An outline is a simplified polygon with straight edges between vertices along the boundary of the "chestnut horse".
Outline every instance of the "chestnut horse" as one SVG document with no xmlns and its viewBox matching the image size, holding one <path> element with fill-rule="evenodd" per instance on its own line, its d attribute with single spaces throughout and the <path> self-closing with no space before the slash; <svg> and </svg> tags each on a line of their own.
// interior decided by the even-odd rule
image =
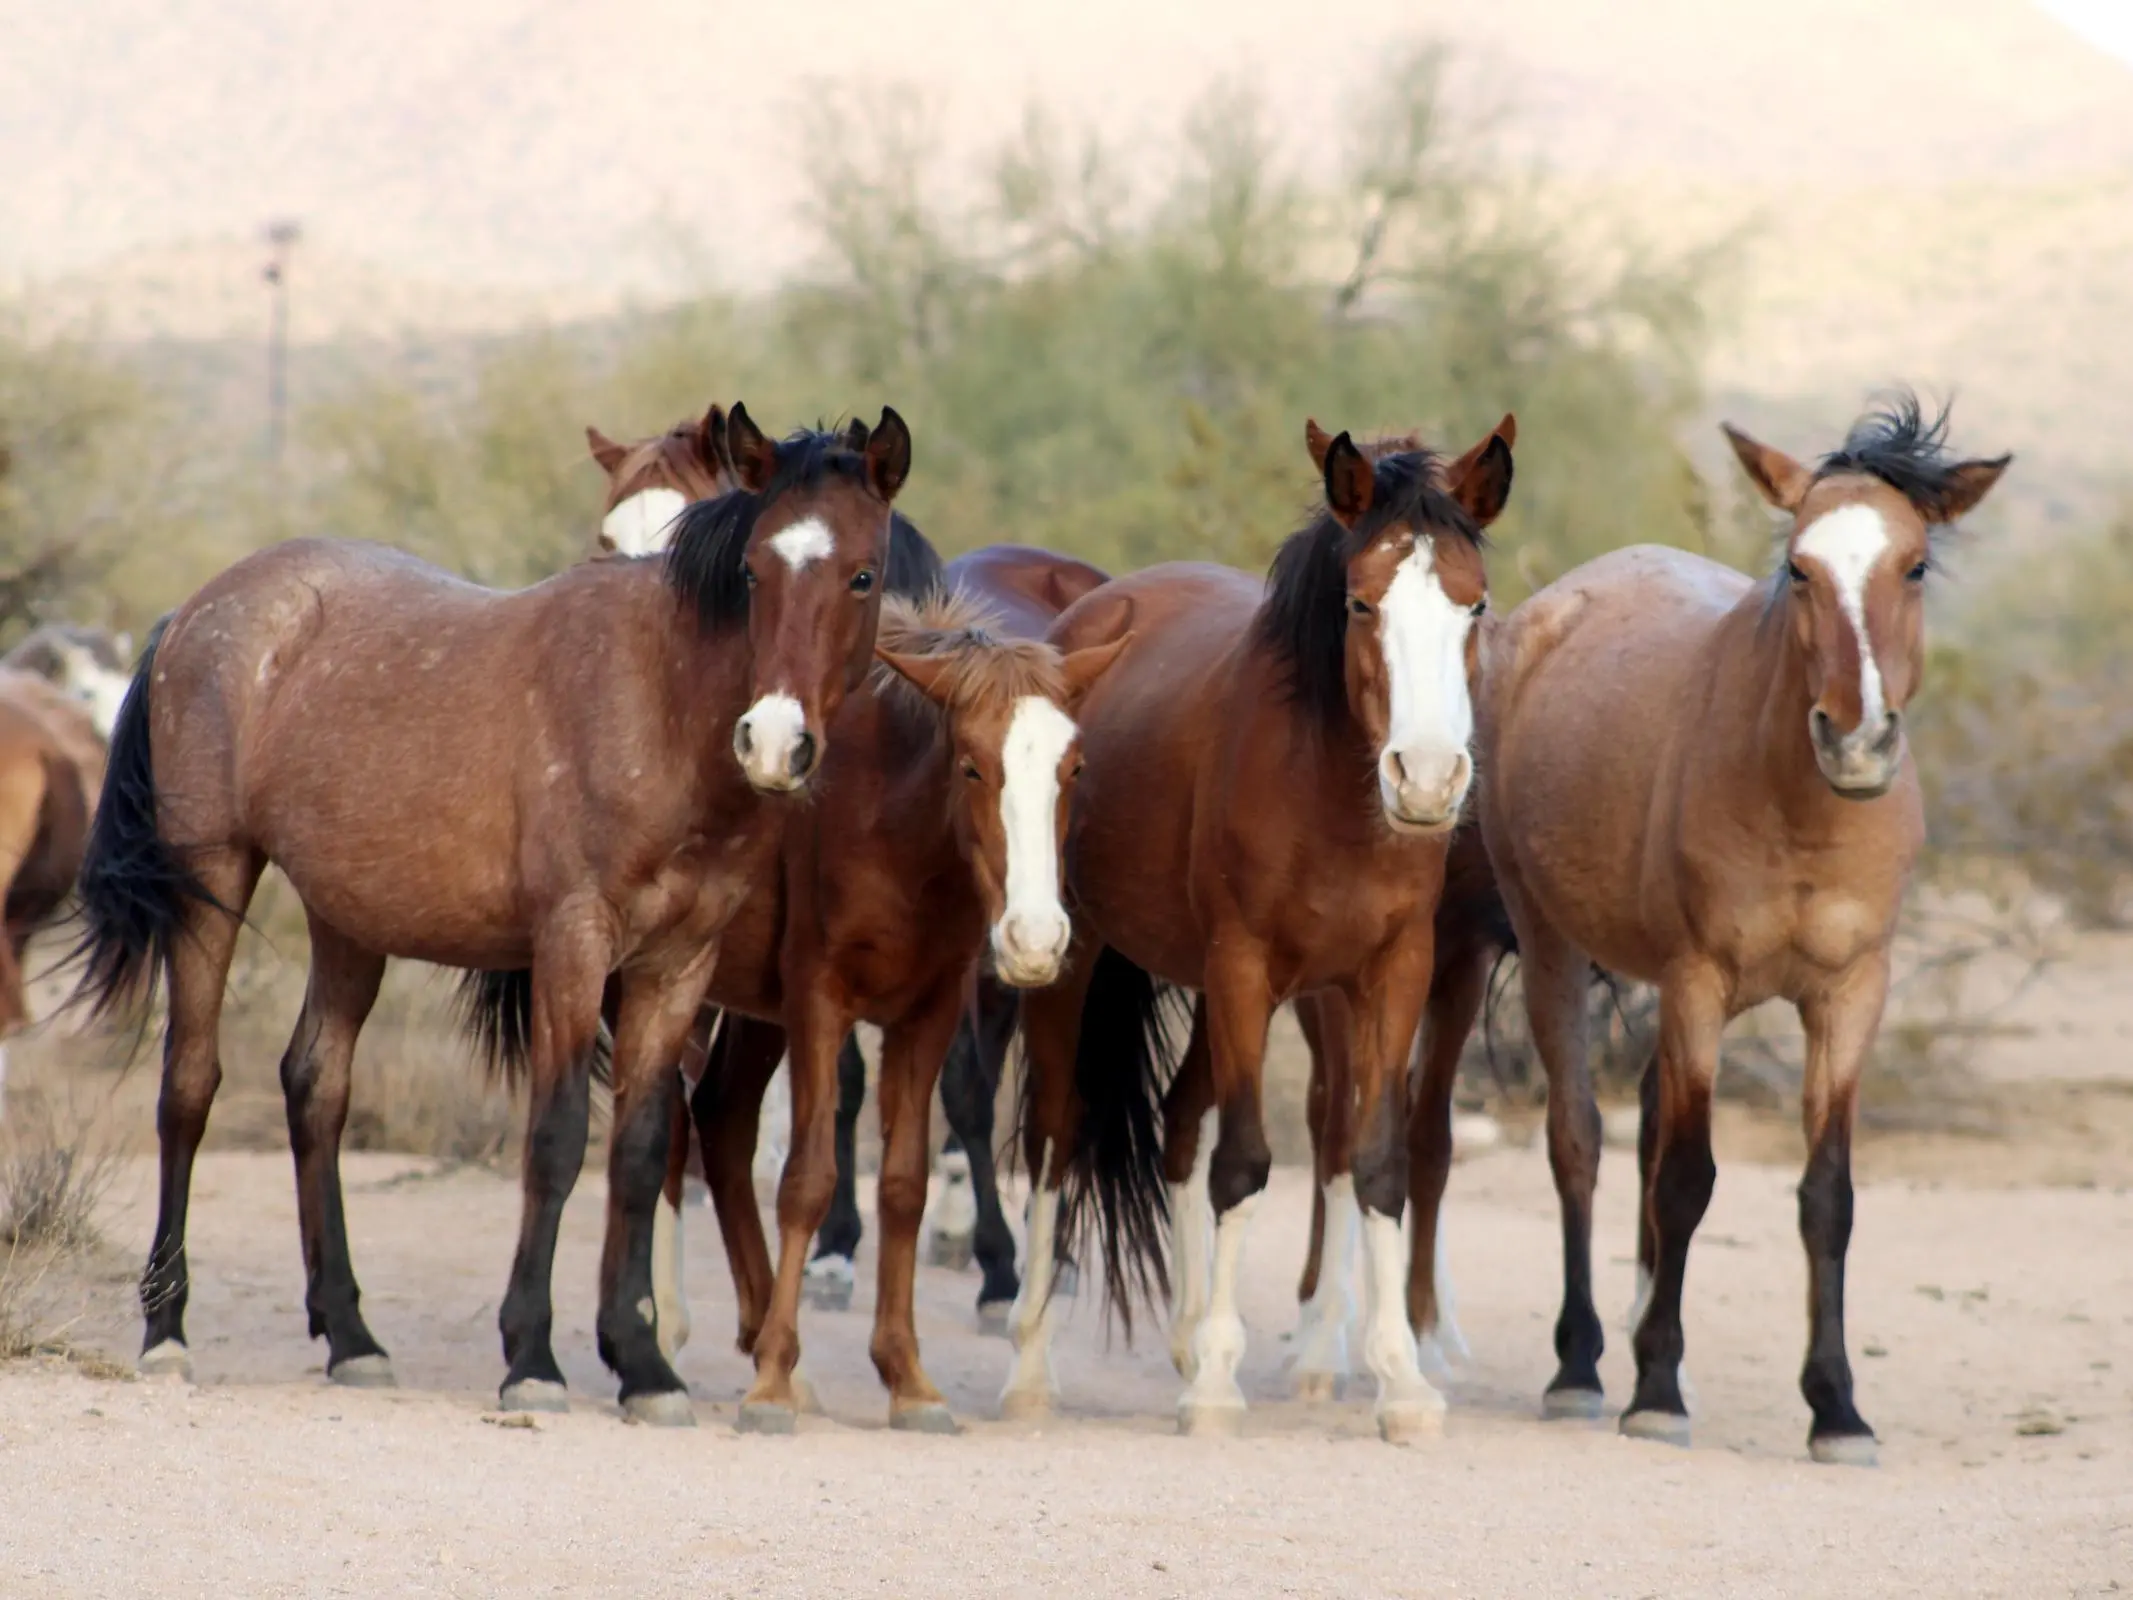
<svg viewBox="0 0 2133 1600">
<path fill-rule="evenodd" d="M 1799 1225 L 1809 1264 L 1809 1345 L 1801 1385 L 1813 1417 L 1808 1446 L 1818 1462 L 1871 1462 L 1875 1437 L 1855 1407 L 1843 1327 L 1843 1269 L 1853 1216 L 1849 1153 L 1859 1075 L 1882 1018 L 1899 904 L 1924 833 L 1918 779 L 1904 737 L 1903 712 L 1920 681 L 1925 593 L 1936 531 L 1976 506 L 2011 459 L 1952 461 L 1944 451 L 1945 417 L 1927 424 L 1910 396 L 1857 422 L 1840 449 L 1810 467 L 1729 427 L 1726 435 L 1756 488 L 1791 521 L 1777 573 L 1760 584 L 1695 554 L 1649 546 L 1618 551 L 1572 571 L 1522 604 L 1488 643 L 1480 717 L 1481 760 L 1492 784 L 1482 827 L 1520 947 L 1527 1015 L 1549 1078 L 1548 1142 L 1563 1211 L 1565 1288 L 1549 1414 L 1592 1415 L 1601 1407 L 1601 1328 L 1590 1297 L 1590 1219 L 1600 1137 L 1587 1060 L 1585 987 L 1590 963 L 1660 987 L 1657 1062 L 1645 1075 L 1635 1392 L 1619 1426 L 1629 1435 L 1687 1443 L 1691 1431 L 1679 1381 L 1682 1298 L 1689 1242 L 1712 1194 L 1711 1102 L 1724 1026 L 1742 1011 L 1775 997 L 1796 1005 L 1807 1037 L 1802 1113 L 1809 1154 L 1799 1193 Z"/>
<path fill-rule="evenodd" d="M 723 1035 L 703 1070 L 690 1100 L 736 1286 L 742 1350 L 754 1353 L 758 1375 L 738 1414 L 743 1431 L 790 1432 L 797 1412 L 798 1314 L 803 1268 L 835 1183 L 832 1133 L 836 1055 L 858 1020 L 883 1027 L 881 1216 L 884 1227 L 872 1349 L 897 1428 L 952 1432 L 955 1421 L 920 1365 L 913 1310 L 917 1234 L 925 1197 L 930 1098 L 983 949 L 1003 982 L 1028 986 L 1052 981 L 1070 933 L 1061 898 L 1060 844 L 1080 761 L 1072 709 L 1123 647 L 1121 641 L 1061 656 L 1043 642 L 998 640 L 968 597 L 936 595 L 921 606 L 887 603 L 876 651 L 886 668 L 842 707 L 813 803 L 788 821 L 781 858 L 730 926 L 707 994 L 711 1004 L 783 1025 Z M 762 1094 L 790 1037 L 795 1132 L 778 1194 L 780 1248 L 774 1279 L 751 1180 Z"/>
<path fill-rule="evenodd" d="M 532 1083 L 522 1236 L 502 1312 L 506 1406 L 559 1403 L 549 1282 L 559 1214 L 582 1162 L 589 1055 L 607 1000 L 614 1013 L 615 1116 L 598 1341 L 630 1414 L 660 1421 L 687 1417 L 687 1395 L 657 1346 L 650 1306 L 650 1234 L 677 1096 L 672 1075 L 730 920 L 777 850 L 790 807 L 761 798 L 802 791 L 818 765 L 832 717 L 871 664 L 892 499 L 909 471 L 910 435 L 891 410 L 857 453 L 841 437 L 806 432 L 773 444 L 736 406 L 726 441 L 741 487 L 684 514 L 666 561 L 587 562 L 520 593 L 495 594 L 381 546 L 296 539 L 247 557 L 178 609 L 149 643 L 122 712 L 81 886 L 89 961 L 80 992 L 101 1012 L 142 996 L 166 973 L 172 989 L 158 1125 L 163 1155 L 159 1219 L 143 1284 L 144 1370 L 186 1373 L 184 1230 L 191 1169 L 220 1073 L 216 1027 L 237 929 L 266 862 L 279 864 L 306 905 L 313 959 L 305 1006 L 282 1064 L 314 1333 L 329 1340 L 328 1375 L 349 1383 L 390 1382 L 390 1364 L 363 1321 L 347 1247 L 337 1163 L 354 1044 L 391 955 L 489 971 L 513 992 Z"/>
<path fill-rule="evenodd" d="M 1161 983 L 1202 990 L 1187 1058 L 1204 1051 L 1221 1129 L 1207 1164 L 1217 1222 L 1210 1304 L 1191 1341 L 1191 1383 L 1178 1408 L 1186 1431 L 1235 1426 L 1245 1407 L 1235 1376 L 1245 1345 L 1235 1300 L 1243 1233 L 1269 1172 L 1260 1081 L 1268 1021 L 1279 1003 L 1327 987 L 1343 990 L 1355 1015 L 1350 1044 L 1365 1124 L 1356 1159 L 1373 1290 L 1366 1358 L 1378 1380 L 1380 1432 L 1396 1440 L 1439 1427 L 1444 1402 L 1421 1375 L 1405 1317 L 1399 1218 L 1406 1202 L 1405 1063 L 1432 965 L 1433 922 L 1448 840 L 1469 786 L 1473 632 L 1487 595 L 1481 531 L 1503 509 L 1512 476 L 1511 448 L 1497 432 L 1449 466 L 1420 449 L 1370 460 L 1345 433 L 1330 440 L 1312 424 L 1306 436 L 1324 483 L 1327 510 L 1283 546 L 1264 587 L 1231 569 L 1174 563 L 1110 582 L 1068 608 L 1050 634 L 1066 650 L 1134 631 L 1134 642 L 1084 704 L 1081 724 L 1090 767 L 1070 835 L 1078 945 L 1058 985 L 1025 996 L 1025 1148 L 1035 1180 L 1028 1270 L 1013 1322 L 1019 1354 L 1001 1403 L 1010 1415 L 1051 1405 L 1049 1273 L 1057 1247 L 1094 1221 L 1114 1304 L 1127 1310 L 1133 1284 L 1162 1283 L 1163 1177 L 1153 1101 L 1161 1056 Z"/>
</svg>

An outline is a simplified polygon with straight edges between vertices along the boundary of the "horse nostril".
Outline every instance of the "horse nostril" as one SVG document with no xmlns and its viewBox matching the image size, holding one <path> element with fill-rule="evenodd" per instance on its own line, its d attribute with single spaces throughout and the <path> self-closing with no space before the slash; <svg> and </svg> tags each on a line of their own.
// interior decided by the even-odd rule
<svg viewBox="0 0 2133 1600">
<path fill-rule="evenodd" d="M 734 735 L 734 747 L 738 756 L 744 759 L 749 755 L 752 745 L 752 739 L 748 724 L 744 721 L 737 722 Z"/>
<path fill-rule="evenodd" d="M 1822 708 L 1816 707 L 1811 712 L 1810 720 L 1812 733 L 1817 743 L 1826 746 L 1833 742 L 1833 730 L 1831 718 Z"/>
<path fill-rule="evenodd" d="M 1893 748 L 1900 734 L 1901 720 L 1899 713 L 1890 712 L 1886 714 L 1882 730 L 1875 743 L 1876 753 L 1886 753 Z"/>
<path fill-rule="evenodd" d="M 791 773 L 796 778 L 805 778 L 814 766 L 816 754 L 816 742 L 812 734 L 803 731 L 796 740 L 790 762 Z"/>
</svg>

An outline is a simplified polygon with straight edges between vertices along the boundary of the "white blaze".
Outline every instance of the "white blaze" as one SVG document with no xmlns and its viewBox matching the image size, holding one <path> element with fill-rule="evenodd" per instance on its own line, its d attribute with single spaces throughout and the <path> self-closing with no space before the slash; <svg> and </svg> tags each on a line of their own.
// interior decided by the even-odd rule
<svg viewBox="0 0 2133 1600">
<path fill-rule="evenodd" d="M 1878 736 L 1886 716 L 1885 694 L 1865 615 L 1865 593 L 1872 572 L 1889 546 L 1888 529 L 1879 511 L 1866 504 L 1852 502 L 1817 519 L 1795 538 L 1794 554 L 1814 560 L 1830 575 L 1841 611 L 1854 630 L 1859 660 L 1861 717 L 1858 731 L 1868 737 Z"/>
<path fill-rule="evenodd" d="M 668 547 L 673 523 L 687 506 L 686 498 L 674 489 L 659 487 L 641 491 L 616 505 L 603 519 L 602 531 L 608 543 L 618 552 L 633 556 L 662 552 Z"/>
<path fill-rule="evenodd" d="M 811 517 L 790 525 L 770 538 L 769 545 L 786 563 L 791 570 L 798 572 L 815 560 L 828 558 L 834 553 L 834 539 L 829 529 L 820 519 Z"/>
<path fill-rule="evenodd" d="M 1005 909 L 992 938 L 1002 976 L 1011 980 L 1025 973 L 1043 973 L 1055 967 L 1069 940 L 1069 923 L 1060 898 L 1060 869 L 1056 825 L 1060 764 L 1077 733 L 1075 722 L 1043 696 L 1031 695 L 1016 700 L 1002 748 L 1003 776 L 1000 805 L 1006 848 Z"/>
<path fill-rule="evenodd" d="M 1462 784 L 1461 771 L 1471 771 L 1468 750 L 1473 731 L 1473 713 L 1466 668 L 1466 644 L 1474 619 L 1470 610 L 1447 597 L 1435 571 L 1432 539 L 1418 536 L 1412 553 L 1400 564 L 1379 605 L 1379 636 L 1389 690 L 1389 733 L 1380 763 L 1380 785 L 1388 810 L 1404 814 L 1401 789 L 1411 785 L 1424 798 L 1450 801 Z"/>
</svg>

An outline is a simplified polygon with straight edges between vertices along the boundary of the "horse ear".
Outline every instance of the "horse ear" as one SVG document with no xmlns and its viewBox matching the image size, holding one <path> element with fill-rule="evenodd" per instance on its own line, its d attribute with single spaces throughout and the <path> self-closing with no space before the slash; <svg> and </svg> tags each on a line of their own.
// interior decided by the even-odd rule
<svg viewBox="0 0 2133 1600">
<path fill-rule="evenodd" d="M 911 460 L 911 441 L 908 429 L 900 415 L 892 408 L 884 406 L 880 420 L 868 436 L 864 448 L 868 480 L 875 493 L 885 502 L 891 502 L 907 478 Z"/>
<path fill-rule="evenodd" d="M 1313 419 L 1307 418 L 1305 429 L 1305 442 L 1315 468 L 1323 473 L 1327 454 L 1333 442 L 1332 436 L 1328 435 Z"/>
<path fill-rule="evenodd" d="M 585 430 L 588 445 L 593 459 L 611 476 L 618 470 L 628 453 L 628 447 L 606 436 L 595 426 L 588 425 Z"/>
<path fill-rule="evenodd" d="M 1722 429 L 1741 464 L 1764 498 L 1777 509 L 1790 512 L 1797 509 L 1812 481 L 1812 474 L 1808 468 L 1784 452 L 1763 444 L 1730 424 L 1722 424 Z"/>
<path fill-rule="evenodd" d="M 1087 693 L 1119 657 L 1135 635 L 1129 631 L 1106 643 L 1071 652 L 1064 656 L 1061 666 L 1066 689 L 1066 706 L 1070 711 L 1078 707 Z"/>
<path fill-rule="evenodd" d="M 915 688 L 929 700 L 945 709 L 948 705 L 952 659 L 948 657 L 904 654 L 876 644 L 875 657 Z"/>
<path fill-rule="evenodd" d="M 1507 503 L 1514 475 L 1514 462 L 1510 443 L 1515 434 L 1515 422 L 1508 415 L 1498 429 L 1452 466 L 1447 475 L 1450 496 L 1473 518 L 1477 525 L 1486 528 L 1496 520 Z"/>
<path fill-rule="evenodd" d="M 727 449 L 727 418 L 724 408 L 713 402 L 698 425 L 696 434 L 699 459 L 714 478 L 731 475 L 732 466 Z"/>
<path fill-rule="evenodd" d="M 2013 459 L 2011 453 L 1995 458 L 1966 461 L 1948 471 L 1946 485 L 1933 506 L 1924 508 L 1930 524 L 1952 523 L 1973 509 L 1997 483 Z"/>
<path fill-rule="evenodd" d="M 847 426 L 844 439 L 845 448 L 855 452 L 864 452 L 869 436 L 869 430 L 861 419 L 853 418 Z"/>
<path fill-rule="evenodd" d="M 744 404 L 737 401 L 726 417 L 726 446 L 735 475 L 748 493 L 761 494 L 768 487 L 775 472 L 777 447 L 756 426 L 746 412 Z"/>
<path fill-rule="evenodd" d="M 1375 493 L 1375 470 L 1358 449 L 1347 432 L 1343 431 L 1327 447 L 1322 467 L 1327 505 L 1335 519 L 1345 527 L 1353 528 L 1370 509 Z"/>
</svg>

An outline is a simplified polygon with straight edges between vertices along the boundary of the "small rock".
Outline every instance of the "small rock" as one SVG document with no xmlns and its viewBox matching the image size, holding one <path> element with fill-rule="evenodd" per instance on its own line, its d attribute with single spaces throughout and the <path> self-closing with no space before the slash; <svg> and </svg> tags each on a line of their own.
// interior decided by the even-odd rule
<svg viewBox="0 0 2133 1600">
<path fill-rule="evenodd" d="M 522 1412 L 513 1413 L 494 1413 L 484 1414 L 481 1419 L 485 1423 L 500 1428 L 526 1430 L 538 1430 L 538 1425 L 533 1415 Z"/>
<path fill-rule="evenodd" d="M 1863 1355 L 1872 1358 L 1882 1358 L 1887 1356 L 1888 1351 L 1885 1346 L 1875 1343 L 1867 1343 L 1862 1348 Z"/>
<path fill-rule="evenodd" d="M 2033 1407 L 2018 1416 L 2015 1431 L 2018 1436 L 2029 1437 L 2053 1436 L 2065 1433 L 2066 1421 L 2046 1407 Z"/>
</svg>

